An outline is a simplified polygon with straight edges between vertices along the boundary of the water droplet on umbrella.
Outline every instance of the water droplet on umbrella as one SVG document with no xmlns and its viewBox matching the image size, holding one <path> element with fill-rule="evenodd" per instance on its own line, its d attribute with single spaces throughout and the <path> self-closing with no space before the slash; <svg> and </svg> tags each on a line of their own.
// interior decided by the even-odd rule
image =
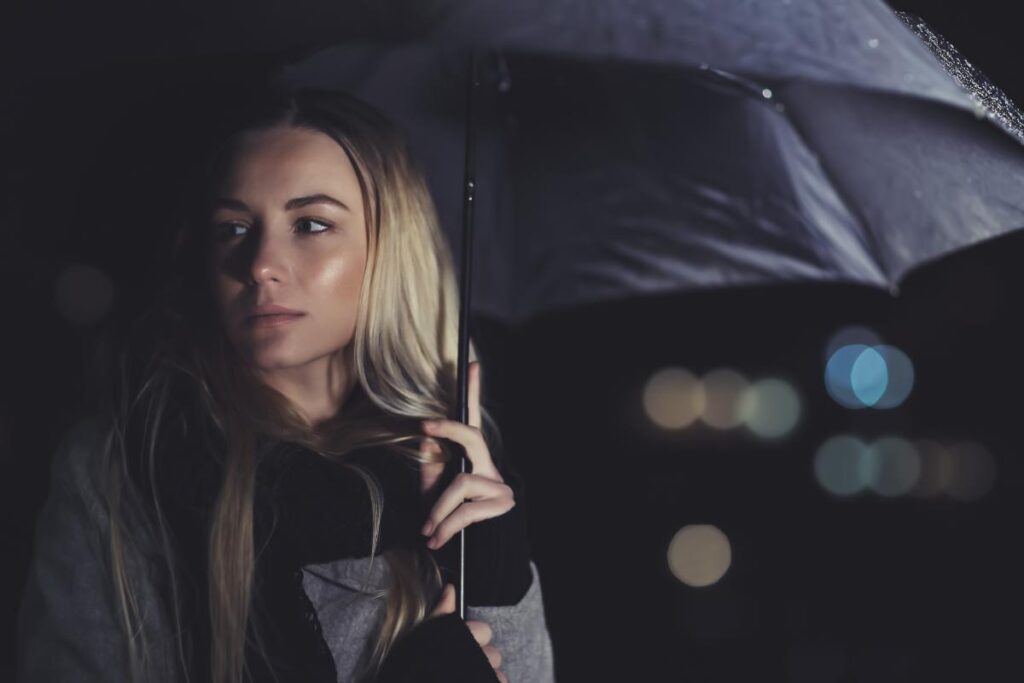
<svg viewBox="0 0 1024 683">
<path fill-rule="evenodd" d="M 764 88 L 762 91 L 763 98 L 770 99 L 773 95 L 772 91 L 768 88 Z"/>
<path fill-rule="evenodd" d="M 987 111 L 983 114 L 975 113 L 979 118 L 983 117 L 993 121 L 1024 144 L 1024 115 L 1014 102 L 967 59 L 946 39 L 933 31 L 919 17 L 905 12 L 895 11 L 896 16 L 914 31 L 924 46 L 928 48 L 939 61 L 945 70 L 960 86 L 964 88 L 974 101 L 983 104 Z"/>
<path fill-rule="evenodd" d="M 876 38 L 872 38 L 867 41 L 867 43 L 868 47 L 873 49 L 878 47 L 879 45 L 879 40 Z"/>
</svg>

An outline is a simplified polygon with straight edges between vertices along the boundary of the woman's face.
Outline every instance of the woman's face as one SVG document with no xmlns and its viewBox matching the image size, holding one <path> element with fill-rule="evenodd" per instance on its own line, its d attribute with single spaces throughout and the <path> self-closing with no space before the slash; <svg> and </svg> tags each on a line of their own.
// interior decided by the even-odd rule
<svg viewBox="0 0 1024 683">
<path fill-rule="evenodd" d="M 345 151 L 330 137 L 320 132 L 286 126 L 246 133 L 236 147 L 215 196 L 210 222 L 212 281 L 221 322 L 231 342 L 249 362 L 266 372 L 323 362 L 326 368 L 334 353 L 348 346 L 353 339 L 359 295 L 367 257 L 367 240 L 362 198 L 356 173 Z M 252 317 L 268 304 L 294 310 L 298 315 Z"/>
</svg>

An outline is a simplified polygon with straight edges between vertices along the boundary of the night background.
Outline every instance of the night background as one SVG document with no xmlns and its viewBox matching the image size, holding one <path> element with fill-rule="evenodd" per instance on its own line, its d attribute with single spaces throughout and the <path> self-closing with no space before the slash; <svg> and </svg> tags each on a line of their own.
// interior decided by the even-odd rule
<svg viewBox="0 0 1024 683">
<path fill-rule="evenodd" d="M 485 365 L 485 401 L 502 426 L 506 449 L 524 477 L 534 559 L 539 567 L 558 680 L 870 682 L 944 680 L 1022 680 L 1017 616 L 1022 605 L 1020 415 L 1024 363 L 1017 302 L 1024 280 L 1024 233 L 1017 232 L 930 263 L 908 276 L 897 296 L 869 287 L 827 284 L 786 284 L 665 295 L 552 312 L 516 328 L 479 318 L 473 331 Z M 180 79 L 243 79 L 279 57 L 271 52 L 248 55 L 247 46 L 265 44 L 277 21 L 297 20 L 322 39 L 329 13 L 309 2 L 274 8 L 257 3 L 243 10 L 69 4 L 31 7 L 5 26 L 2 201 L 5 391 L 0 396 L 4 562 L 1 680 L 14 678 L 15 615 L 32 549 L 35 519 L 46 496 L 49 459 L 74 421 L 89 414 L 101 370 L 94 360 L 95 344 L 135 309 L 154 283 L 162 201 L 173 201 L 173 187 L 157 182 L 194 149 L 128 117 L 135 110 L 173 120 L 172 98 L 152 94 Z M 984 2 L 889 2 L 890 6 L 920 16 L 1016 102 L 1024 102 L 1017 23 L 1008 3 Z M 826 364 L 843 342 L 893 345 L 912 362 L 913 386 L 905 400 L 891 409 L 845 407 L 825 387 Z M 829 445 L 845 435 L 868 445 L 888 438 L 873 480 L 860 483 Z M 702 392 L 706 413 L 673 428 L 658 426 L 656 386 L 677 397 Z M 711 409 L 761 388 L 768 412 L 748 402 L 745 425 Z M 204 59 L 168 60 L 163 47 L 190 40 Z M 367 9 L 344 28 L 356 32 L 374 21 Z M 690 550 L 706 562 L 678 560 Z"/>
</svg>

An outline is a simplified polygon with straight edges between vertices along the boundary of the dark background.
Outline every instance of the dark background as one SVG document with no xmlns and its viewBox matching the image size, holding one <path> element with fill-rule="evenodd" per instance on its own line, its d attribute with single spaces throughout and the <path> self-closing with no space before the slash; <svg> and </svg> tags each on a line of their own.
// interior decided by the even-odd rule
<svg viewBox="0 0 1024 683">
<path fill-rule="evenodd" d="M 933 263 L 908 277 L 898 298 L 867 288 L 813 284 L 666 296 L 546 315 L 516 330 L 481 319 L 475 331 L 487 369 L 486 395 L 524 478 L 535 559 L 540 569 L 559 680 L 788 681 L 1022 680 L 1017 615 L 1021 606 L 1020 495 L 1021 326 L 1017 323 L 1024 235 L 1014 234 Z M 313 3 L 157 7 L 128 4 L 53 3 L 25 8 L 6 27 L 3 63 L 5 81 L 0 269 L 3 297 L 4 391 L 0 393 L 0 516 L 4 532 L 0 681 L 14 675 L 14 618 L 33 544 L 34 522 L 46 494 L 48 460 L 71 423 L 93 405 L 92 348 L 98 336 L 143 297 L 152 278 L 150 259 L 161 247 L 152 234 L 161 223 L 161 191 L 145 185 L 163 160 L 186 159 L 191 149 L 109 112 L 172 105 L 120 87 L 124 73 L 152 82 L 237 73 L 299 46 L 285 41 L 269 52 L 278 16 L 305 23 L 312 39 L 326 39 L 323 17 L 344 18 L 345 31 L 372 30 L 376 17 L 371 9 L 327 10 Z M 982 442 L 996 459 L 996 485 L 980 500 L 829 496 L 814 480 L 812 458 L 822 440 L 846 432 Z M 650 373 L 670 364 L 699 373 L 728 365 L 751 377 L 780 375 L 798 386 L 806 412 L 794 434 L 775 444 L 698 427 L 670 437 L 647 425 L 639 397 Z M 848 411 L 829 398 L 821 381 L 824 345 L 836 330 L 851 323 L 870 326 L 913 358 L 918 380 L 908 403 L 893 411 Z M 1017 102 L 1024 102 L 1018 25 L 1006 2 L 890 2 L 925 19 Z M 698 590 L 677 582 L 664 561 L 668 542 L 679 528 L 690 523 L 712 523 L 728 534 L 733 563 L 719 583 Z M 90 278 L 67 269 L 82 263 L 103 271 L 113 283 L 111 308 L 102 315 L 69 320 L 64 288 L 89 286 Z M 166 60 L 171 44 L 191 44 L 203 58 Z M 101 280 L 91 300 L 105 297 Z"/>
</svg>

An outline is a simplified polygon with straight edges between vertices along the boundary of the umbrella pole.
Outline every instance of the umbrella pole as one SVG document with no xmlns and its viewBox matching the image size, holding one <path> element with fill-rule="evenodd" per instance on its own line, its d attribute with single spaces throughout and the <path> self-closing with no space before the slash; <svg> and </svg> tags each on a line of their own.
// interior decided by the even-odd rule
<svg viewBox="0 0 1024 683">
<path fill-rule="evenodd" d="M 469 424 L 468 407 L 468 382 L 469 320 L 472 262 L 473 226 L 475 191 L 475 160 L 476 122 L 474 103 L 479 85 L 479 60 L 476 50 L 471 50 L 469 60 L 466 105 L 466 122 L 464 178 L 463 225 L 461 272 L 461 299 L 459 321 L 457 376 L 457 401 L 458 419 L 464 424 Z M 458 614 L 465 620 L 464 589 L 465 559 L 465 528 L 459 531 L 459 554 L 456 590 L 456 602 Z M 468 457 L 462 452 L 460 467 L 461 472 L 467 472 Z"/>
</svg>

